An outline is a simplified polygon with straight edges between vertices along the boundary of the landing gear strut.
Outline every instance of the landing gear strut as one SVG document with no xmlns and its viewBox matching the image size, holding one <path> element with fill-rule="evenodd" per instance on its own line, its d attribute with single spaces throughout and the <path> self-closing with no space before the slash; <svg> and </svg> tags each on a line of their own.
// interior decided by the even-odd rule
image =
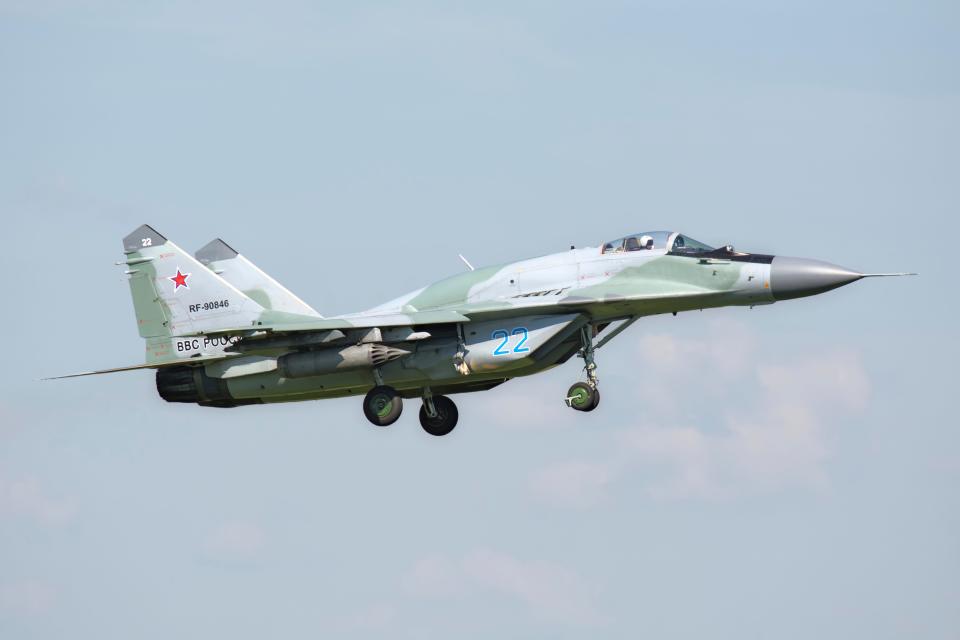
<svg viewBox="0 0 960 640">
<path fill-rule="evenodd" d="M 364 414 L 371 423 L 378 426 L 387 426 L 393 424 L 400 417 L 402 410 L 402 400 L 395 388 L 380 384 L 370 390 L 364 398 L 363 407 Z"/>
<path fill-rule="evenodd" d="M 446 396 L 432 394 L 428 388 L 424 389 L 423 402 L 419 412 L 419 418 L 422 428 L 429 434 L 435 436 L 443 436 L 449 434 L 457 424 L 458 418 L 458 411 L 454 402 Z"/>
<path fill-rule="evenodd" d="M 598 388 L 597 366 L 594 359 L 595 348 L 593 344 L 592 326 L 588 325 L 580 329 L 581 347 L 577 355 L 585 360 L 584 368 L 587 378 L 587 382 L 577 382 L 569 388 L 565 401 L 568 406 L 576 410 L 587 412 L 594 410 L 600 403 L 600 394 Z"/>
</svg>

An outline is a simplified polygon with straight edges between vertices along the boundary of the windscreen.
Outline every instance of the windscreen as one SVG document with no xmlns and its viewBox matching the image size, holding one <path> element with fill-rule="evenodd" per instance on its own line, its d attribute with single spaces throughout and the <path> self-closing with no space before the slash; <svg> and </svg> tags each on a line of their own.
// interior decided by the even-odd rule
<svg viewBox="0 0 960 640">
<path fill-rule="evenodd" d="M 679 234 L 674 241 L 670 251 L 673 253 L 684 254 L 695 254 L 709 252 L 715 249 L 710 246 L 686 236 Z"/>
</svg>

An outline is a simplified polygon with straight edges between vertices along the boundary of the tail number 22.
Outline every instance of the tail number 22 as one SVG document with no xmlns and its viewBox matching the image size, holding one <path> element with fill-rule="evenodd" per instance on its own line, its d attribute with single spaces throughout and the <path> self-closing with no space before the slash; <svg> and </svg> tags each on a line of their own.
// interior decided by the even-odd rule
<svg viewBox="0 0 960 640">
<path fill-rule="evenodd" d="M 518 327 L 509 332 L 507 330 L 501 329 L 493 331 L 491 335 L 492 339 L 498 339 L 502 340 L 493 351 L 493 356 L 504 356 L 513 353 L 528 353 L 530 348 L 523 346 L 528 337 L 528 330 L 524 327 Z M 519 342 L 518 340 L 511 350 L 509 344 L 511 337 L 519 336 Z"/>
</svg>

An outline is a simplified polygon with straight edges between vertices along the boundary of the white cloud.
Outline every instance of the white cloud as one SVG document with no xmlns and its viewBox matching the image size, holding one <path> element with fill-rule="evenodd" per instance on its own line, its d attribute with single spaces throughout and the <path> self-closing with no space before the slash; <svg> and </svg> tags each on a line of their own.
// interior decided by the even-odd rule
<svg viewBox="0 0 960 640">
<path fill-rule="evenodd" d="M 265 538 L 263 531 L 259 526 L 248 522 L 237 521 L 223 523 L 211 531 L 205 539 L 204 550 L 213 557 L 223 560 L 235 561 L 240 560 L 248 560 L 255 556 L 263 547 Z"/>
<path fill-rule="evenodd" d="M 55 526 L 67 523 L 76 515 L 77 509 L 73 504 L 61 498 L 55 498 L 48 495 L 35 478 L 24 478 L 12 480 L 6 480 L 0 477 L 0 516 L 15 517 L 23 517 L 45 525 Z"/>
<path fill-rule="evenodd" d="M 638 380 L 647 409 L 608 441 L 612 452 L 598 460 L 560 462 L 533 473 L 528 486 L 533 495 L 549 503 L 571 507 L 593 506 L 610 499 L 609 493 L 619 477 L 639 478 L 647 495 L 656 499 L 729 499 L 793 488 L 821 489 L 829 485 L 824 465 L 830 454 L 831 428 L 850 415 L 864 411 L 870 395 L 870 382 L 857 354 L 841 349 L 809 354 L 789 362 L 774 364 L 766 361 L 758 344 L 740 324 L 727 321 L 711 324 L 704 339 L 682 341 L 667 335 L 650 335 L 640 338 Z M 720 399 L 715 409 L 703 410 L 713 395 Z M 690 402 L 691 389 L 703 401 Z"/>
<path fill-rule="evenodd" d="M 586 625 L 596 624 L 604 621 L 594 603 L 594 595 L 582 578 L 575 573 L 555 564 L 525 561 L 503 552 L 486 549 L 475 549 L 458 558 L 436 554 L 424 557 L 417 562 L 402 582 L 404 592 L 409 596 L 434 599 L 467 597 L 474 598 L 478 593 L 491 592 L 522 604 L 532 616 L 545 622 Z"/>
<path fill-rule="evenodd" d="M 788 365 L 761 364 L 757 366 L 758 379 L 774 401 L 788 405 L 818 405 L 824 402 L 845 410 L 858 411 L 864 409 L 869 398 L 870 388 L 869 380 L 857 355 L 847 350 L 836 350 L 821 354 L 815 354 Z"/>
<path fill-rule="evenodd" d="M 485 395 L 484 400 L 471 407 L 471 417 L 479 423 L 484 423 L 497 428 L 523 430 L 550 430 L 574 428 L 577 424 L 576 416 L 564 403 L 565 380 L 561 380 L 559 389 L 556 385 L 557 381 L 548 373 L 536 376 L 517 378 L 509 381 Z"/>
<path fill-rule="evenodd" d="M 32 616 L 41 614 L 50 610 L 55 600 L 55 590 L 50 586 L 42 582 L 34 580 L 25 580 L 14 582 L 0 583 L 0 611 L 18 615 Z"/>
<path fill-rule="evenodd" d="M 535 495 L 546 502 L 564 506 L 583 507 L 594 506 L 607 500 L 607 488 L 613 480 L 617 469 L 614 464 L 605 462 L 569 461 L 538 470 L 531 475 L 530 486 Z"/>
<path fill-rule="evenodd" d="M 465 590 L 463 575 L 456 561 L 450 557 L 440 554 L 432 554 L 420 558 L 402 580 L 402 587 L 405 593 L 410 595 L 431 598 L 438 598 L 458 596 L 463 594 Z"/>
<path fill-rule="evenodd" d="M 486 588 L 517 599 L 526 604 L 536 616 L 552 621 L 591 624 L 600 622 L 601 618 L 592 602 L 592 596 L 581 578 L 571 571 L 555 565 L 535 562 L 525 562 L 507 554 L 489 550 L 477 550 L 468 554 L 463 561 L 465 572 L 472 580 Z"/>
<path fill-rule="evenodd" d="M 664 375 L 689 375 L 692 367 L 707 363 L 713 371 L 725 374 L 738 374 L 748 369 L 756 351 L 756 342 L 743 324 L 728 318 L 717 318 L 706 323 L 703 337 L 694 339 L 688 338 L 679 340 L 672 334 L 645 333 L 639 337 L 636 353 L 639 362 L 643 364 L 641 372 L 656 373 L 658 378 Z"/>
<path fill-rule="evenodd" d="M 394 628 L 398 615 L 396 605 L 381 602 L 372 604 L 352 613 L 346 615 L 335 620 L 335 628 L 339 631 L 382 631 Z"/>
</svg>

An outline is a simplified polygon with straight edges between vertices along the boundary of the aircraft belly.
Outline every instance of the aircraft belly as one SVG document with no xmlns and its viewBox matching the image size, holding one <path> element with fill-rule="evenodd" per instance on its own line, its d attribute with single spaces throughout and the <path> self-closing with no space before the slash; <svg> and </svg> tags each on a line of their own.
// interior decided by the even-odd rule
<svg viewBox="0 0 960 640">
<path fill-rule="evenodd" d="M 559 358 L 568 356 L 571 346 L 565 343 L 588 319 L 580 314 L 560 315 L 533 315 L 481 322 L 464 325 L 464 363 L 468 369 L 465 375 L 454 366 L 461 348 L 457 338 L 442 338 L 425 340 L 410 346 L 410 354 L 378 367 L 383 382 L 400 390 L 418 390 L 428 386 L 466 386 L 534 373 L 554 365 Z M 376 384 L 372 368 L 366 368 L 293 378 L 284 377 L 284 366 L 265 371 L 269 364 L 267 357 L 239 361 L 233 367 L 226 365 L 208 366 L 211 374 L 222 378 L 233 398 L 276 400 L 294 396 L 332 397 L 361 394 Z"/>
<path fill-rule="evenodd" d="M 266 401 L 276 401 L 330 398 L 364 394 L 376 384 L 371 370 L 355 370 L 346 372 L 294 379 L 282 378 L 277 371 L 225 379 L 231 397 L 238 399 L 262 399 Z M 469 386 L 485 380 L 503 379 L 504 375 L 486 374 L 463 376 L 456 372 L 449 359 L 445 367 L 437 361 L 437 366 L 424 369 L 409 369 L 401 367 L 398 362 L 392 362 L 380 368 L 384 383 L 401 390 L 419 390 L 426 386 L 457 385 Z M 524 371 L 512 375 L 524 375 Z"/>
<path fill-rule="evenodd" d="M 268 398 L 308 394 L 328 394 L 351 395 L 364 392 L 374 384 L 371 370 L 352 370 L 348 371 L 302 378 L 283 378 L 279 371 L 275 371 L 226 379 L 227 385 L 231 396 L 238 399 L 259 398 Z"/>
</svg>

